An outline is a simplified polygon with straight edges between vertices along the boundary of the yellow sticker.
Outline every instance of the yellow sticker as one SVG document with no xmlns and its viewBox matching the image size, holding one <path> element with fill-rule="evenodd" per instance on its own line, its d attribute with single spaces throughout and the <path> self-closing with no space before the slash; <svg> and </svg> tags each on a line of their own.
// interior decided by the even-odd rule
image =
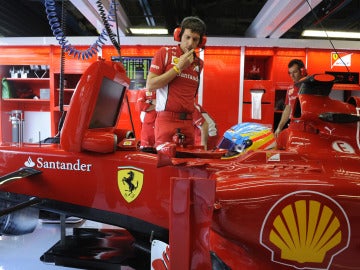
<svg viewBox="0 0 360 270">
<path fill-rule="evenodd" d="M 138 168 L 132 167 L 118 167 L 118 178 L 117 176 L 118 186 L 121 194 L 125 200 L 129 203 L 135 200 L 141 192 L 143 184 L 143 170 Z"/>
<path fill-rule="evenodd" d="M 336 61 L 339 57 L 338 54 L 339 53 L 331 53 L 332 57 L 332 59 Z"/>
</svg>

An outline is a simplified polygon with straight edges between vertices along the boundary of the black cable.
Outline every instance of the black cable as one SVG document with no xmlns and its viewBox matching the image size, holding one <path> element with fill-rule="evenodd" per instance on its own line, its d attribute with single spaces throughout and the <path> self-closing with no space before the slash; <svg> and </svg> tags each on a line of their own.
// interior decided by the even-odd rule
<svg viewBox="0 0 360 270">
<path fill-rule="evenodd" d="M 116 40 L 115 37 L 116 35 L 112 32 L 111 27 L 107 19 L 106 15 L 105 10 L 101 1 L 102 0 L 97 0 L 96 2 L 97 8 L 98 6 L 98 11 L 103 22 L 106 32 L 115 48 L 117 49 L 119 55 L 121 55 L 120 51 L 121 49 L 119 44 Z M 115 15 L 116 13 L 116 7 L 115 9 Z"/>
<path fill-rule="evenodd" d="M 328 35 L 327 30 L 326 32 L 325 28 L 322 23 L 317 16 L 314 10 L 308 0 L 306 0 L 307 3 L 310 8 L 311 11 L 317 22 L 318 20 L 319 24 L 324 32 L 325 32 L 327 38 L 332 47 L 336 54 L 339 58 L 346 68 L 349 74 L 350 72 L 350 71 L 348 67 L 341 57 L 340 56 L 332 41 Z"/>
<path fill-rule="evenodd" d="M 117 40 L 119 47 L 119 49 L 120 47 L 121 49 L 120 40 L 119 29 L 117 15 L 117 10 L 116 5 L 118 5 L 114 3 L 116 1 L 114 0 L 113 0 L 114 6 L 115 4 L 115 22 L 117 34 Z M 121 50 L 120 52 L 120 48 L 119 51 L 118 52 L 120 59 L 121 57 Z"/>
<path fill-rule="evenodd" d="M 115 35 L 112 31 L 109 23 L 106 17 L 105 13 L 101 0 L 97 0 L 96 5 L 97 3 L 98 10 L 103 22 L 108 35 L 114 46 L 117 50 L 120 58 L 120 62 L 122 62 L 121 55 L 120 38 L 118 29 L 119 29 L 118 25 L 117 14 L 117 5 L 114 0 L 112 0 L 112 4 L 115 8 L 114 7 L 115 17 L 115 26 L 117 30 L 117 37 L 118 41 L 115 40 Z M 129 100 L 127 94 L 125 97 L 131 125 L 134 136 L 136 136 L 135 132 L 135 128 L 131 111 Z"/>
<path fill-rule="evenodd" d="M 64 90 L 65 86 L 64 83 L 65 77 L 64 79 L 65 69 L 65 50 L 63 46 L 62 45 L 61 50 L 60 68 L 59 83 L 59 111 L 61 114 L 58 125 L 58 132 L 55 137 L 59 137 L 61 132 L 62 127 L 64 122 L 65 115 L 64 110 Z M 61 28 L 63 33 L 66 34 L 66 5 L 64 0 L 62 0 L 62 9 L 61 24 Z"/>
</svg>

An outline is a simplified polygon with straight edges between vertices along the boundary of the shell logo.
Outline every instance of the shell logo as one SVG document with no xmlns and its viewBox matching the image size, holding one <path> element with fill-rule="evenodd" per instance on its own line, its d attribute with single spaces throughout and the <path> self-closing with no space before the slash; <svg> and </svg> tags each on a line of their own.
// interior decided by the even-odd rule
<svg viewBox="0 0 360 270">
<path fill-rule="evenodd" d="M 138 168 L 132 167 L 118 167 L 117 180 L 119 189 L 121 194 L 125 200 L 129 203 L 135 200 L 141 192 L 143 184 L 143 170 Z"/>
<path fill-rule="evenodd" d="M 350 226 L 347 215 L 341 206 L 337 202 L 327 195 L 312 191 L 298 191 L 285 196 L 275 203 L 266 216 L 263 223 L 260 235 L 260 243 L 271 252 L 272 261 L 298 269 L 328 269 L 331 265 L 333 258 L 348 247 L 350 240 Z"/>
</svg>

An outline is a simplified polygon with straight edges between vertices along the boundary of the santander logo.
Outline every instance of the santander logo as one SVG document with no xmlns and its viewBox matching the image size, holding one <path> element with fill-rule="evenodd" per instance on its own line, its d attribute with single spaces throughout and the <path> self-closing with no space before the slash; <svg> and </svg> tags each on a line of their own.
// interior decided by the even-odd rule
<svg viewBox="0 0 360 270">
<path fill-rule="evenodd" d="M 41 169 L 51 169 L 58 170 L 77 171 L 90 172 L 92 167 L 92 164 L 84 163 L 79 159 L 78 159 L 74 162 L 53 161 L 52 160 L 50 161 L 46 160 L 42 157 L 38 157 L 35 163 L 30 156 L 29 156 L 27 160 L 23 164 L 27 167 L 35 167 Z"/>
<path fill-rule="evenodd" d="M 30 156 L 29 156 L 28 160 L 23 164 L 27 167 L 34 167 L 36 165 L 32 160 Z"/>
</svg>

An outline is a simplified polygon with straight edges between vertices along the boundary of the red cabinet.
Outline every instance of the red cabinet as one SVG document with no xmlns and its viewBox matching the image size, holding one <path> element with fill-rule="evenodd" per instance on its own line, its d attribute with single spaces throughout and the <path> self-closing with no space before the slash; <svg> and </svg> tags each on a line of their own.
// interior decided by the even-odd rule
<svg viewBox="0 0 360 270">
<path fill-rule="evenodd" d="M 2 96 L 0 103 L 0 113 L 1 111 L 0 123 L 1 127 L 0 134 L 1 141 L 5 142 L 9 142 L 13 141 L 14 135 L 13 125 L 18 121 L 17 113 L 12 116 L 12 111 L 21 112 L 22 118 L 26 112 L 41 112 L 50 113 L 50 75 L 51 71 L 50 62 L 51 53 L 49 47 L 35 46 L 22 47 L 12 46 L 2 46 L 0 56 L 0 77 L 6 81 L 11 91 L 7 93 L 5 87 L 1 86 Z"/>
<path fill-rule="evenodd" d="M 252 122 L 261 123 L 266 125 L 272 128 L 273 122 L 274 100 L 274 88 L 273 81 L 269 80 L 244 80 L 243 106 L 243 111 L 242 122 Z"/>
</svg>

